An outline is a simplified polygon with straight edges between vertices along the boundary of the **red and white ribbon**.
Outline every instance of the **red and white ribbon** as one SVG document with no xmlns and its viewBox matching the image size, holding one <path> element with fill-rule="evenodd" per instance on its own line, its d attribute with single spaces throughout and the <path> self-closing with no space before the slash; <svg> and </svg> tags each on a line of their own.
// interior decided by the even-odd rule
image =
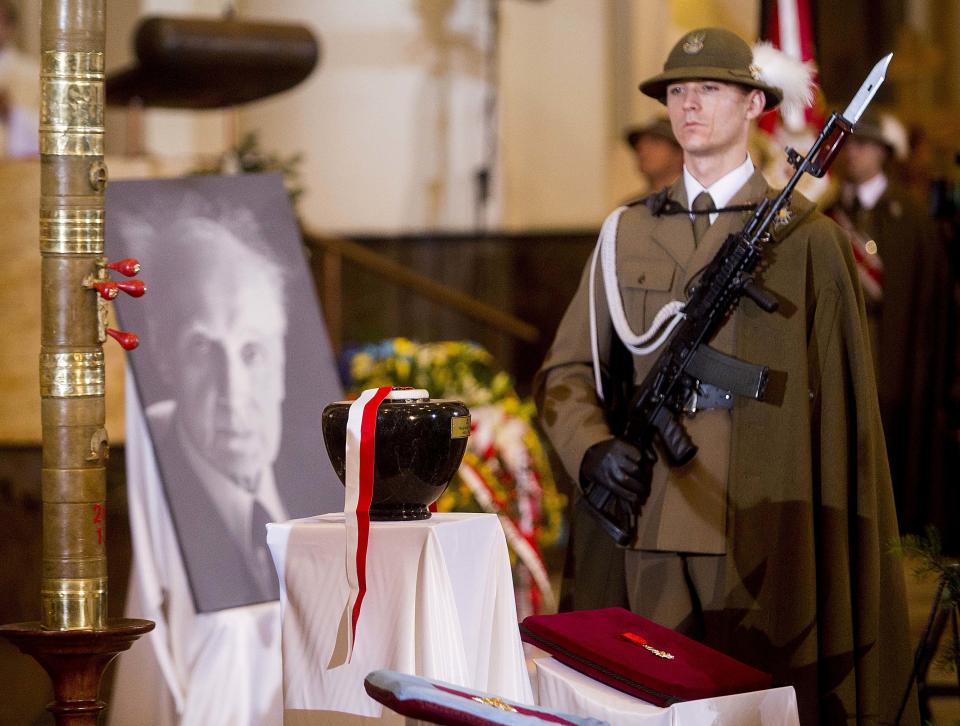
<svg viewBox="0 0 960 726">
<path fill-rule="evenodd" d="M 868 239 L 856 228 L 849 215 L 839 206 L 827 213 L 848 233 L 860 282 L 868 303 L 881 303 L 883 296 L 883 262 L 877 250 L 876 242 Z"/>
<path fill-rule="evenodd" d="M 384 399 L 429 399 L 428 391 L 420 389 L 386 387 L 365 390 L 351 405 L 348 414 L 345 457 L 345 488 L 346 570 L 349 592 L 346 613 L 348 618 L 346 662 L 350 662 L 353 653 L 362 604 L 367 591 L 366 570 L 370 523 L 369 511 L 373 494 L 377 413 L 380 405 Z"/>
<path fill-rule="evenodd" d="M 351 661 L 361 609 L 366 592 L 366 560 L 369 536 L 369 510 L 372 499 L 375 455 L 375 439 L 377 412 L 381 402 L 391 393 L 392 387 L 382 387 L 364 391 L 350 406 L 347 423 L 345 477 L 346 569 L 349 590 L 347 609 L 348 618 L 346 662 Z"/>
</svg>

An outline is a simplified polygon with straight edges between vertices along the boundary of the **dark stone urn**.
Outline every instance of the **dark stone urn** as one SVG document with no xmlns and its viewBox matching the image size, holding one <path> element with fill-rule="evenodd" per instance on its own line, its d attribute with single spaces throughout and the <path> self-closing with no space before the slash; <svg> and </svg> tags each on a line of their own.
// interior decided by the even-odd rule
<svg viewBox="0 0 960 726">
<path fill-rule="evenodd" d="M 466 448 L 470 427 L 469 409 L 459 401 L 431 399 L 423 389 L 396 389 L 380 404 L 377 414 L 372 502 L 370 508 L 370 520 L 377 521 L 423 520 L 431 517 L 428 507 L 440 497 L 457 471 Z M 322 412 L 322 431 L 328 455 L 341 483 L 345 481 L 347 421 L 351 402 L 342 401 L 328 404 Z"/>
</svg>

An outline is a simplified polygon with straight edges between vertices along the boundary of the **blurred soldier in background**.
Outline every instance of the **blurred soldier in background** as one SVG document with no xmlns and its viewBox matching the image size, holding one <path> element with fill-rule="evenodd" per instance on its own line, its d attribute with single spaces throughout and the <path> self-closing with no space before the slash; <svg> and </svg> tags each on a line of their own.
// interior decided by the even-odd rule
<svg viewBox="0 0 960 726">
<path fill-rule="evenodd" d="M 673 133 L 669 118 L 659 117 L 645 125 L 632 127 L 625 132 L 624 139 L 628 146 L 633 150 L 638 171 L 648 181 L 648 191 L 657 191 L 670 185 L 681 175 L 683 162 L 681 149 Z"/>
<path fill-rule="evenodd" d="M 944 456 L 946 444 L 945 408 L 952 364 L 949 357 L 953 303 L 946 247 L 927 211 L 892 178 L 890 165 L 908 156 L 908 138 L 905 129 L 893 115 L 869 108 L 843 150 L 836 168 L 841 177 L 840 197 L 827 213 L 849 232 L 865 297 L 881 410 L 901 531 L 919 532 L 929 523 L 947 525 L 937 519 L 946 516 Z"/>
</svg>

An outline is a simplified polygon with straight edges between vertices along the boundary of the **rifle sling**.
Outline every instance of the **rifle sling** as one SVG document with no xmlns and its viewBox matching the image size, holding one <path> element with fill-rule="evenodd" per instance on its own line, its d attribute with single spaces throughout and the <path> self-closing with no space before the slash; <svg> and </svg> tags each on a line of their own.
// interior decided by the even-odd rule
<svg viewBox="0 0 960 726">
<path fill-rule="evenodd" d="M 754 203 L 735 205 L 714 209 L 698 210 L 688 209 L 675 200 L 668 198 L 669 188 L 665 188 L 658 192 L 628 203 L 627 206 L 643 203 L 654 217 L 667 216 L 679 214 L 695 215 L 728 213 L 735 212 L 754 211 L 758 205 Z"/>
</svg>

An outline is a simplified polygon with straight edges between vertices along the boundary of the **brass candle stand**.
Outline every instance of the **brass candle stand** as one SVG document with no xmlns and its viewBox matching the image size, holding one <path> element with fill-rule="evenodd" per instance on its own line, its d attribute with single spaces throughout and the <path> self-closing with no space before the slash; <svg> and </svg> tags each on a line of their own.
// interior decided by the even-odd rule
<svg viewBox="0 0 960 726">
<path fill-rule="evenodd" d="M 139 268 L 133 260 L 110 264 L 104 257 L 104 88 L 105 0 L 43 0 L 41 22 L 41 89 L 40 138 L 41 170 L 40 233 L 41 273 L 41 319 L 40 384 L 43 454 L 41 479 L 43 524 L 40 621 L 0 626 L 0 634 L 42 664 L 53 681 L 55 701 L 48 706 L 60 726 L 94 725 L 105 704 L 97 699 L 102 673 L 111 660 L 154 626 L 151 621 L 107 618 L 106 522 L 106 460 L 109 450 L 105 425 L 103 344 L 109 335 L 128 349 L 136 346 L 136 335 L 106 328 L 106 302 L 122 290 L 137 296 L 145 290 L 141 282 L 115 283 L 109 279 L 108 269 L 134 275 Z"/>
</svg>

